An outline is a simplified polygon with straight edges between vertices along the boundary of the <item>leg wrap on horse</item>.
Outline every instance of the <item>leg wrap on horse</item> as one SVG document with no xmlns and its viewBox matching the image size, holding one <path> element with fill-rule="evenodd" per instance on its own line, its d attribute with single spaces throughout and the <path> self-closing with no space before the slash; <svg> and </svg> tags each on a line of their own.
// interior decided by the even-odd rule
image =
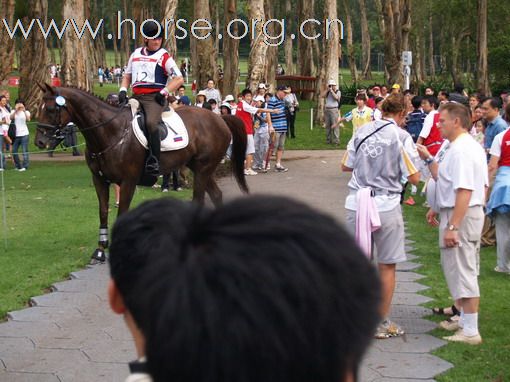
<svg viewBox="0 0 510 382">
<path fill-rule="evenodd" d="M 102 248 L 107 248 L 109 243 L 108 240 L 108 229 L 107 227 L 105 228 L 100 228 L 99 231 L 99 236 L 98 245 L 104 247 Z"/>
</svg>

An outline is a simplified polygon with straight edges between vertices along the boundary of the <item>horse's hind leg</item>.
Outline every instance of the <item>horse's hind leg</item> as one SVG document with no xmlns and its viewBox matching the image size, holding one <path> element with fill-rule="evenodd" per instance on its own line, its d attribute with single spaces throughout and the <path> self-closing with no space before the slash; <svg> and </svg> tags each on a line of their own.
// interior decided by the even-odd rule
<svg viewBox="0 0 510 382">
<path fill-rule="evenodd" d="M 212 176 L 208 181 L 207 185 L 206 190 L 210 197 L 215 207 L 218 207 L 222 205 L 222 192 L 218 186 L 214 178 Z"/>
</svg>

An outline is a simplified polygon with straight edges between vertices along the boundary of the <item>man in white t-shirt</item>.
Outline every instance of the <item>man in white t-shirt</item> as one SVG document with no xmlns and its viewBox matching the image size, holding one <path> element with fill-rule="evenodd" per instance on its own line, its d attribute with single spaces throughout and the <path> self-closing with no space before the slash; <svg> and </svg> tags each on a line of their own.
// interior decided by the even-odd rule
<svg viewBox="0 0 510 382">
<path fill-rule="evenodd" d="M 426 217 L 430 225 L 439 225 L 439 244 L 443 271 L 452 297 L 459 303 L 461 314 L 460 320 L 444 328 L 448 330 L 458 330 L 455 334 L 444 338 L 449 341 L 466 343 L 476 345 L 483 342 L 478 330 L 478 313 L 480 294 L 478 282 L 479 260 L 478 254 L 484 219 L 483 207 L 485 203 L 488 184 L 488 172 L 484 151 L 468 132 L 471 125 L 469 109 L 464 105 L 457 103 L 446 103 L 440 106 L 439 124 L 442 135 L 450 142 L 434 159 L 423 145 L 418 146 L 419 153 L 428 166 L 433 176 L 437 180 L 435 209 L 440 211 L 429 210 Z M 434 218 L 439 211 L 440 223 Z"/>
</svg>

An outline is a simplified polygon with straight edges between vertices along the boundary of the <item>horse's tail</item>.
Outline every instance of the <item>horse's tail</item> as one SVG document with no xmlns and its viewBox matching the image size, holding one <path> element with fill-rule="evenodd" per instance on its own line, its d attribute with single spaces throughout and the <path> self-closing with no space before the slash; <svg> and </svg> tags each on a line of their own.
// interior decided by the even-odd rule
<svg viewBox="0 0 510 382">
<path fill-rule="evenodd" d="M 241 190 L 246 193 L 249 192 L 244 173 L 244 165 L 247 143 L 247 137 L 244 124 L 240 118 L 230 115 L 223 115 L 222 117 L 229 128 L 231 132 L 233 142 L 232 146 L 231 161 L 231 166 L 233 174 Z"/>
</svg>

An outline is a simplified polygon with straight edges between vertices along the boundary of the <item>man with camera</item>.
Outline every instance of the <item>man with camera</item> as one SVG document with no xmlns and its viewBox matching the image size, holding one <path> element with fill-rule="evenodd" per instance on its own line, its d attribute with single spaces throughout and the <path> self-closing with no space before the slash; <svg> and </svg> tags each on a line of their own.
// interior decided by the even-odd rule
<svg viewBox="0 0 510 382">
<path fill-rule="evenodd" d="M 339 145 L 340 137 L 339 126 L 338 122 L 339 114 L 339 108 L 341 96 L 341 92 L 337 87 L 336 80 L 329 80 L 327 89 L 321 96 L 325 98 L 325 105 L 324 116 L 326 132 L 326 143 L 331 144 Z"/>
</svg>

